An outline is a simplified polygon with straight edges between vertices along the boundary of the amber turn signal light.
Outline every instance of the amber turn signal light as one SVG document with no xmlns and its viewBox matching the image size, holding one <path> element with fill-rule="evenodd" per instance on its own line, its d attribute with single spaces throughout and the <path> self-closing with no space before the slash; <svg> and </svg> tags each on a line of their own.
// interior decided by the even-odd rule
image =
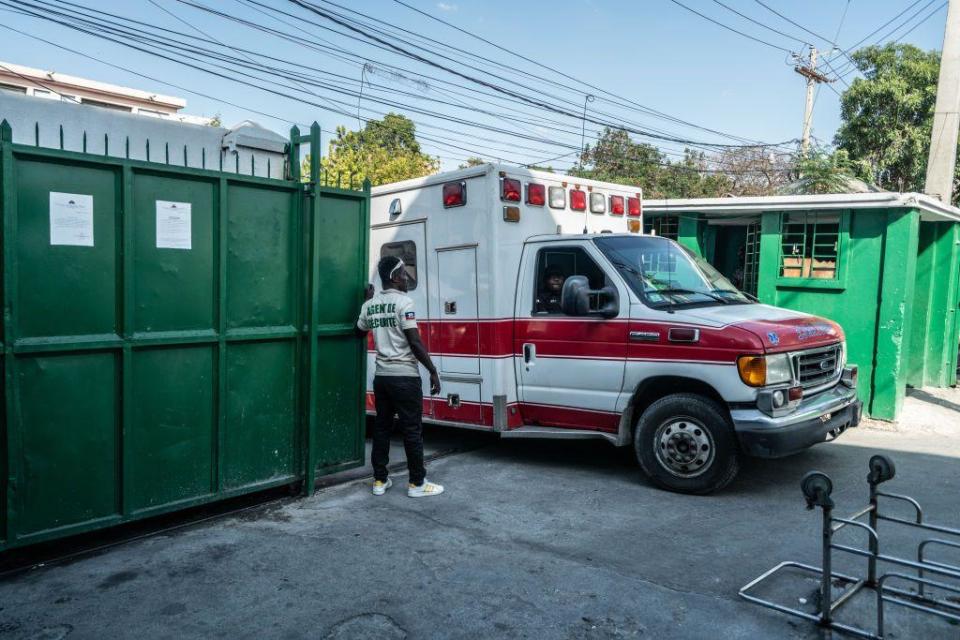
<svg viewBox="0 0 960 640">
<path fill-rule="evenodd" d="M 764 357 L 760 356 L 742 356 L 738 358 L 737 363 L 739 374 L 743 382 L 749 386 L 756 387 L 763 387 L 766 383 L 766 361 Z"/>
</svg>

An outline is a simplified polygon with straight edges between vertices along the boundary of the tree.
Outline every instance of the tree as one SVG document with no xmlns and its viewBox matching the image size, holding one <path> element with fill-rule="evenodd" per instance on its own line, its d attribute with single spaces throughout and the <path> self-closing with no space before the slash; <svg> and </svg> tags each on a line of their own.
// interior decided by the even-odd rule
<svg viewBox="0 0 960 640">
<path fill-rule="evenodd" d="M 697 152 L 687 149 L 682 160 L 672 162 L 654 145 L 634 142 L 625 130 L 606 128 L 595 146 L 587 148 L 581 156 L 579 167 L 572 171 L 573 175 L 599 180 L 640 187 L 646 198 L 710 197 L 723 195 L 727 192 L 730 181 L 724 174 L 709 168 L 710 161 L 703 152 Z"/>
<path fill-rule="evenodd" d="M 865 180 L 887 189 L 902 191 L 923 191 L 939 71 L 940 53 L 935 51 L 923 51 L 911 45 L 891 43 L 883 46 L 873 46 L 858 50 L 851 56 L 864 77 L 856 79 L 840 98 L 842 123 L 835 137 L 835 144 L 849 155 L 853 170 Z"/>
<path fill-rule="evenodd" d="M 579 166 L 570 173 L 576 175 L 593 179 L 624 184 L 646 188 L 654 182 L 665 158 L 656 147 L 645 143 L 635 143 L 626 131 L 607 127 L 594 147 L 587 146 L 581 156 Z"/>
<path fill-rule="evenodd" d="M 811 149 L 805 156 L 799 156 L 796 163 L 795 170 L 799 176 L 797 182 L 791 186 L 791 191 L 808 194 L 844 193 L 850 189 L 850 183 L 854 178 L 848 154 L 845 150 L 837 150 L 832 153 L 822 148 Z"/>
<path fill-rule="evenodd" d="M 487 161 L 477 156 L 471 156 L 465 159 L 465 163 L 459 165 L 458 168 L 460 169 L 464 169 L 485 164 Z"/>
<path fill-rule="evenodd" d="M 788 183 L 794 168 L 794 158 L 792 154 L 776 153 L 766 147 L 733 147 L 720 152 L 714 160 L 713 165 L 721 169 L 729 181 L 728 193 L 735 196 L 760 196 L 774 194 L 778 188 Z"/>
<path fill-rule="evenodd" d="M 369 120 L 361 131 L 349 131 L 343 126 L 337 128 L 336 137 L 329 143 L 328 154 L 321 159 L 321 168 L 328 183 L 340 183 L 347 187 L 349 181 L 358 186 L 367 177 L 373 186 L 432 174 L 439 170 L 439 160 L 423 152 L 416 139 L 414 123 L 404 116 L 390 113 L 381 120 Z M 303 162 L 302 175 L 308 176 L 312 157 L 308 156 Z"/>
</svg>

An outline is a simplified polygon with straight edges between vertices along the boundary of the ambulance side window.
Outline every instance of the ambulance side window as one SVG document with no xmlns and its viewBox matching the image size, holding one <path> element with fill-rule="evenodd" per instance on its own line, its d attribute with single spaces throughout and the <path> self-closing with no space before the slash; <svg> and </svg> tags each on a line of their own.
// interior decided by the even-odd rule
<svg viewBox="0 0 960 640">
<path fill-rule="evenodd" d="M 401 259 L 404 263 L 405 268 L 410 280 L 408 291 L 412 291 L 416 289 L 418 284 L 417 275 L 417 255 L 415 241 L 404 241 L 384 244 L 381 248 L 380 259 L 389 256 L 395 256 Z"/>
<path fill-rule="evenodd" d="M 551 247 L 539 250 L 537 257 L 536 279 L 534 289 L 535 298 L 533 311 L 534 315 L 563 315 L 560 305 L 560 298 L 563 284 L 571 275 L 582 275 L 588 278 L 591 289 L 600 289 L 606 284 L 606 278 L 603 271 L 581 247 Z"/>
</svg>

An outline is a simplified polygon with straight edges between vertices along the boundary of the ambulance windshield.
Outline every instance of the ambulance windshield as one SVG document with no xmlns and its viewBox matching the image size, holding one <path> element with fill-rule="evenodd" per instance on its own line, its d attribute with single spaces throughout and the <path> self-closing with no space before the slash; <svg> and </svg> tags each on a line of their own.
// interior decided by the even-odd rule
<svg viewBox="0 0 960 640">
<path fill-rule="evenodd" d="M 735 288 L 728 279 L 707 262 L 684 247 L 668 239 L 654 236 L 616 236 L 594 240 L 598 247 L 614 265 L 634 291 L 650 306 L 658 308 L 686 305 L 747 304 L 752 302 L 748 296 Z"/>
</svg>

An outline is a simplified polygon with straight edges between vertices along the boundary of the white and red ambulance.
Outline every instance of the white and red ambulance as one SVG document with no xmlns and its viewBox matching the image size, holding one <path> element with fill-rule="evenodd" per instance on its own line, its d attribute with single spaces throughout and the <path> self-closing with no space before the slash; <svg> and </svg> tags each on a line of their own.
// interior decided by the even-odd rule
<svg viewBox="0 0 960 640">
<path fill-rule="evenodd" d="M 505 438 L 602 438 L 618 446 L 633 446 L 642 468 L 658 485 L 680 492 L 705 493 L 724 487 L 737 473 L 741 454 L 772 457 L 790 454 L 831 438 L 859 422 L 862 405 L 856 398 L 856 366 L 846 365 L 843 330 L 829 320 L 757 303 L 736 289 L 709 264 L 672 240 L 642 233 L 642 195 L 636 188 L 502 165 L 489 164 L 373 188 L 371 206 L 370 281 L 379 286 L 375 265 L 383 255 L 399 255 L 408 268 L 421 334 L 439 370 L 443 390 L 432 398 L 425 386 L 424 419 L 430 423 L 495 431 Z M 369 347 L 367 409 L 372 412 L 373 345 Z"/>
</svg>

